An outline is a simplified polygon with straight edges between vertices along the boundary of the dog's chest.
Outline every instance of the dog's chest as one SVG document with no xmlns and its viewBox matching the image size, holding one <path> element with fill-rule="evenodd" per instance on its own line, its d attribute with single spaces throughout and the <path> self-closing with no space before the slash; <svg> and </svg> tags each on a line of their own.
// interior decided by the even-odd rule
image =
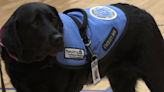
<svg viewBox="0 0 164 92">
<path fill-rule="evenodd" d="M 88 23 L 86 31 L 86 33 L 89 38 L 91 42 L 90 46 L 93 52 L 97 55 L 100 60 L 106 56 L 109 52 L 115 45 L 115 44 L 124 31 L 126 24 L 127 20 L 126 16 L 124 12 L 118 8 L 114 6 L 110 6 L 108 5 L 106 6 L 101 6 L 90 8 L 84 9 L 87 14 L 88 18 Z M 76 24 L 75 23 L 69 16 L 71 16 L 77 19 L 82 23 L 83 19 L 83 14 L 79 12 L 70 12 L 72 13 L 68 13 L 68 15 L 62 14 L 60 14 L 60 17 L 64 25 L 63 30 L 64 30 L 63 35 L 64 39 L 65 49 L 63 52 L 57 54 L 56 58 L 58 62 L 62 64 L 62 65 L 73 66 L 77 66 L 84 65 L 88 63 L 88 60 L 86 59 L 87 53 L 87 51 L 79 32 L 79 30 Z"/>
</svg>

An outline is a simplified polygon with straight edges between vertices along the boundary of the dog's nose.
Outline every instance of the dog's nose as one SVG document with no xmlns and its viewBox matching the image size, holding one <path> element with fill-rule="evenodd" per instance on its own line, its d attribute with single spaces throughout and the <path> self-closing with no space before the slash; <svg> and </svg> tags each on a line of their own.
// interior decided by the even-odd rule
<svg viewBox="0 0 164 92">
<path fill-rule="evenodd" d="M 54 39 L 52 41 L 54 42 L 52 43 L 59 44 L 63 42 L 63 36 L 61 35 L 54 35 L 52 39 Z"/>
</svg>

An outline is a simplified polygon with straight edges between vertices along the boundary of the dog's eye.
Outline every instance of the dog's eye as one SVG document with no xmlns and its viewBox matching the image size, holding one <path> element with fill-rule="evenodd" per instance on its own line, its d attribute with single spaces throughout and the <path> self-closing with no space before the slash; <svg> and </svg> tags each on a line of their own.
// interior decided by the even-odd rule
<svg viewBox="0 0 164 92">
<path fill-rule="evenodd" d="M 53 21 L 53 23 L 57 23 L 57 20 L 55 18 L 51 21 Z"/>
<path fill-rule="evenodd" d="M 39 23 L 35 21 L 31 24 L 34 26 L 37 26 L 38 24 Z"/>
</svg>

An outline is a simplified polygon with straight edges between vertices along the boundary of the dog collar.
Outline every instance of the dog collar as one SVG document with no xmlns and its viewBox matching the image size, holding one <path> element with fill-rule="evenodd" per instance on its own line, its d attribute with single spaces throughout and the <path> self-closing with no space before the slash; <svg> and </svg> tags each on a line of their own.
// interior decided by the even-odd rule
<svg viewBox="0 0 164 92">
<path fill-rule="evenodd" d="M 55 56 L 57 55 L 55 54 L 50 54 L 50 56 L 54 57 Z"/>
<path fill-rule="evenodd" d="M 18 59 L 15 55 L 11 55 L 9 52 L 9 56 L 17 61 L 18 61 Z M 50 54 L 50 56 L 55 57 L 57 55 L 55 54 Z"/>
<path fill-rule="evenodd" d="M 9 54 L 9 56 L 17 61 L 18 61 L 18 58 L 16 56 Z"/>
</svg>

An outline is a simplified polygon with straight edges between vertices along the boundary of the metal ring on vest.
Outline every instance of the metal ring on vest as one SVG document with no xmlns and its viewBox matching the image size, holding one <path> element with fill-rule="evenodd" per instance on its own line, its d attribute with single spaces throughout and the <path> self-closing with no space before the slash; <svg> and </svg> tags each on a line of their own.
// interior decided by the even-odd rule
<svg viewBox="0 0 164 92">
<path fill-rule="evenodd" d="M 90 46 L 91 42 L 91 39 L 88 37 L 89 42 L 87 44 L 83 44 L 86 46 Z M 82 40 L 83 40 L 83 39 L 82 38 Z"/>
</svg>

